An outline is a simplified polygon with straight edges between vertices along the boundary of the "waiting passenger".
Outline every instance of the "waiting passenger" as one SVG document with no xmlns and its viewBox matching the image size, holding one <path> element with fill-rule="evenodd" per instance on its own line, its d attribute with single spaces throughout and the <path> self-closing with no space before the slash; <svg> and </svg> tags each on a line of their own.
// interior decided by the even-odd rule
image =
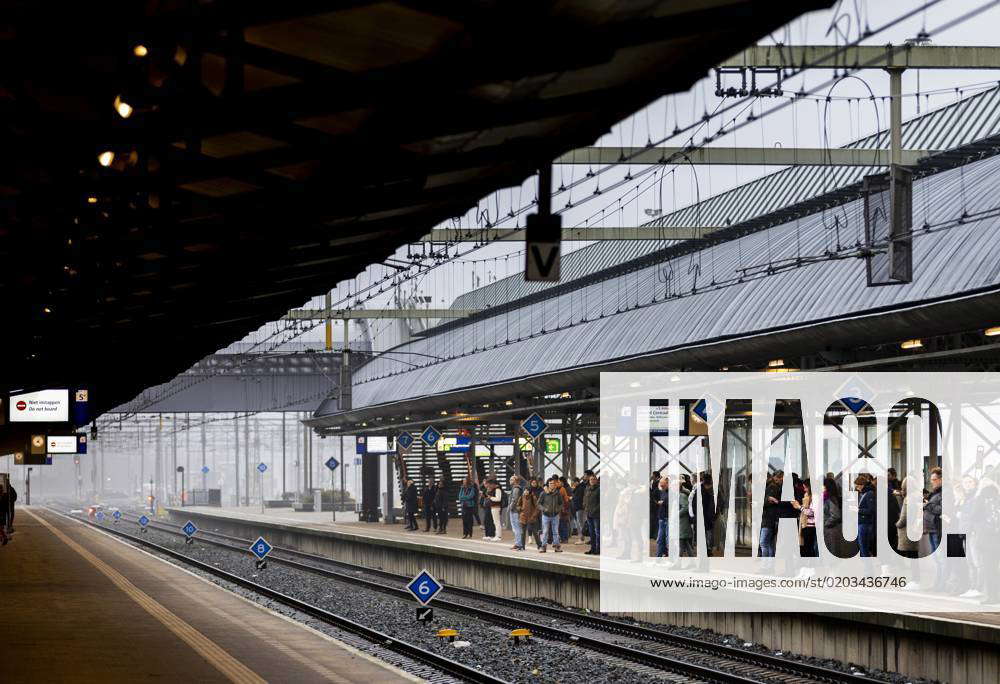
<svg viewBox="0 0 1000 684">
<path fill-rule="evenodd" d="M 446 480 L 441 479 L 437 481 L 434 503 L 434 507 L 437 519 L 437 534 L 447 534 L 446 530 L 449 517 L 449 509 L 448 484 Z"/>
<path fill-rule="evenodd" d="M 857 537 L 861 558 L 870 558 L 875 556 L 877 551 L 876 529 L 877 525 L 877 508 L 876 491 L 872 484 L 871 478 L 861 474 L 855 480 L 855 488 L 859 495 L 858 504 L 858 532 Z"/>
<path fill-rule="evenodd" d="M 544 491 L 539 500 L 542 517 L 542 545 L 539 551 L 543 553 L 547 551 L 547 546 L 551 543 L 555 552 L 561 552 L 559 532 L 559 518 L 564 506 L 564 497 L 557 477 L 552 477 L 547 483 Z"/>
<path fill-rule="evenodd" d="M 656 491 L 656 516 L 657 524 L 656 547 L 656 557 L 664 557 L 668 556 L 669 548 L 669 479 L 663 476 L 658 483 Z"/>
<path fill-rule="evenodd" d="M 599 479 L 595 474 L 591 473 L 589 477 L 589 483 L 584 496 L 584 506 L 587 516 L 591 548 L 584 554 L 591 555 L 599 555 L 601 546 L 600 533 L 600 488 Z"/>
<path fill-rule="evenodd" d="M 524 530 L 520 521 L 520 500 L 523 494 L 524 490 L 521 477 L 517 475 L 513 475 L 510 480 L 511 484 L 511 492 L 509 498 L 508 515 L 511 528 L 515 538 L 512 550 L 524 550 Z"/>
<path fill-rule="evenodd" d="M 419 495 L 413 479 L 407 479 L 403 495 L 404 510 L 404 514 L 406 522 L 406 530 L 414 531 L 418 530 L 418 525 L 416 519 L 419 503 Z"/>
<path fill-rule="evenodd" d="M 470 477 L 466 477 L 459 492 L 459 505 L 461 512 L 463 528 L 463 539 L 471 538 L 473 534 L 473 515 L 477 505 L 477 490 Z"/>
<path fill-rule="evenodd" d="M 571 514 L 575 521 L 577 534 L 579 535 L 579 540 L 573 543 L 577 545 L 581 545 L 585 543 L 586 529 L 586 512 L 583 507 L 583 498 L 587 485 L 581 478 L 574 477 L 572 480 L 571 507 Z"/>
<path fill-rule="evenodd" d="M 422 493 L 422 501 L 424 508 L 424 517 L 426 525 L 424 532 L 429 532 L 432 525 L 437 529 L 437 520 L 434 511 L 434 503 L 436 496 L 436 488 L 430 481 L 425 487 Z"/>
<path fill-rule="evenodd" d="M 532 536 L 536 544 L 537 548 L 541 549 L 542 544 L 539 534 L 539 527 L 540 509 L 538 505 L 538 497 L 535 492 L 536 480 L 532 479 L 529 483 L 529 487 L 525 488 L 519 500 L 519 520 L 524 529 L 524 534 Z M 524 550 L 524 544 L 522 543 L 521 549 Z"/>
<path fill-rule="evenodd" d="M 678 528 L 679 550 L 680 556 L 691 556 L 695 555 L 693 549 L 693 530 L 690 512 L 689 498 L 691 490 L 690 479 L 682 482 L 679 491 L 679 505 Z"/>
<path fill-rule="evenodd" d="M 946 588 L 947 568 L 944 552 L 940 554 L 935 553 L 941 541 L 942 495 L 942 471 L 940 467 L 934 467 L 930 473 L 931 491 L 926 500 L 923 510 L 923 525 L 924 533 L 928 538 L 930 551 L 934 558 L 936 567 L 936 575 L 935 582 L 931 590 L 941 592 Z"/>
<path fill-rule="evenodd" d="M 493 535 L 489 535 L 489 529 L 487 529 L 487 535 L 483 538 L 490 541 L 502 541 L 502 529 L 500 523 L 500 516 L 504 494 L 497 481 L 491 478 L 487 483 L 487 490 L 486 497 Z"/>
<path fill-rule="evenodd" d="M 0 546 L 6 545 L 8 541 L 7 529 L 10 505 L 10 499 L 5 479 L 0 478 Z"/>
</svg>

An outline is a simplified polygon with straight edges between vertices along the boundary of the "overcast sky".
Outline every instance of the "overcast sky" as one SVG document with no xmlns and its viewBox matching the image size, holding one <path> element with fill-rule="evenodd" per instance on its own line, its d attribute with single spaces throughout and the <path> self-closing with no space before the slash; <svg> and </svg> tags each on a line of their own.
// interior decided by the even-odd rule
<svg viewBox="0 0 1000 684">
<path fill-rule="evenodd" d="M 758 99 L 747 108 L 739 107 L 739 122 L 752 110 L 759 121 L 709 143 L 714 147 L 809 147 L 840 146 L 888 125 L 888 75 L 882 70 L 864 70 L 770 115 L 759 116 L 784 100 Z M 574 207 L 563 212 L 563 225 L 634 225 L 650 220 L 646 210 L 662 209 L 664 213 L 694 203 L 696 186 L 703 198 L 729 189 L 781 167 L 681 166 L 657 169 L 656 184 L 652 173 L 617 190 L 605 190 L 628 174 L 634 175 L 645 167 L 620 165 L 568 192 L 556 193 L 552 206 L 559 211 L 571 200 Z M 759 42 L 768 43 L 836 45 L 855 40 L 866 26 L 874 30 L 927 3 L 903 0 L 844 0 L 830 10 L 807 14 Z M 594 145 L 643 146 L 649 141 L 659 143 L 677 127 L 684 128 L 699 121 L 703 114 L 734 103 L 715 96 L 715 72 L 710 72 L 687 93 L 667 94 L 618 124 Z M 471 250 L 472 244 L 460 246 L 465 255 L 406 284 L 403 289 L 430 297 L 430 306 L 445 307 L 461 292 L 522 270 L 522 243 L 502 243 Z M 936 28 L 986 3 L 982 0 L 943 0 L 933 7 L 862 42 L 876 45 L 899 44 L 925 30 L 931 33 L 932 45 L 997 45 L 1000 7 L 994 7 L 956 27 L 938 33 Z M 903 120 L 994 86 L 1000 72 L 908 70 L 903 77 Z M 517 187 L 502 189 L 482 199 L 477 208 L 443 226 L 481 226 L 487 215 L 494 224 L 509 213 L 529 205 L 536 193 L 534 178 Z M 831 78 L 831 70 L 814 70 L 784 82 L 785 91 L 811 90 Z M 335 301 L 382 277 L 389 270 L 378 266 L 335 289 Z M 553 185 L 568 185 L 586 175 L 588 166 L 556 166 Z M 720 125 L 732 126 L 733 115 L 718 116 L 696 131 L 693 142 L 700 145 L 707 133 L 715 136 Z M 283 326 L 271 324 L 244 339 L 256 343 L 275 334 Z M 390 324 L 372 321 L 378 347 L 394 338 L 390 332 L 378 333 Z M 667 139 L 664 145 L 681 146 L 691 142 L 691 132 Z M 365 306 L 394 306 L 388 291 Z M 499 221 L 502 226 L 523 226 L 524 216 Z M 320 328 L 298 339 L 321 340 Z M 408 249 L 403 247 L 396 255 L 405 259 Z M 307 305 L 322 306 L 322 296 Z M 870 90 L 877 97 L 874 103 L 868 100 Z M 569 249 L 579 248 L 583 243 L 570 243 Z M 824 101 L 827 95 L 834 98 L 828 107 Z M 601 195 L 593 194 L 600 183 Z"/>
</svg>

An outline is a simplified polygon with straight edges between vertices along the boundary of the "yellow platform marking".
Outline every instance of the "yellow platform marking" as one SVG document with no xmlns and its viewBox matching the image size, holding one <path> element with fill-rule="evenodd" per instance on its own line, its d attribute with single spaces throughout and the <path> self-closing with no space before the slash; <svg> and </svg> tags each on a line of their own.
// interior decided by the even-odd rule
<svg viewBox="0 0 1000 684">
<path fill-rule="evenodd" d="M 140 589 L 114 568 L 80 545 L 40 516 L 25 508 L 25 512 L 43 525 L 57 537 L 86 560 L 115 584 L 121 590 L 194 650 L 232 682 L 243 684 L 261 684 L 266 681 L 259 676 L 203 634 Z"/>
</svg>

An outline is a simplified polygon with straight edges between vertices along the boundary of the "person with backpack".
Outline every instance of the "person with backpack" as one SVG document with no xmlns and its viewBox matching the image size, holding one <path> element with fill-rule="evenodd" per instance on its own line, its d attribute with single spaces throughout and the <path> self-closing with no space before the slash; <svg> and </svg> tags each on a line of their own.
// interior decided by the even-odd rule
<svg viewBox="0 0 1000 684">
<path fill-rule="evenodd" d="M 542 545 L 539 535 L 539 524 L 540 510 L 538 504 L 538 498 L 534 485 L 537 484 L 535 480 L 530 480 L 530 486 L 524 489 L 519 500 L 519 521 L 523 527 L 526 536 L 531 536 L 536 543 L 536 547 L 540 549 Z M 524 550 L 524 544 L 522 543 L 521 549 Z"/>
<path fill-rule="evenodd" d="M 576 531 L 580 539 L 573 544 L 580 545 L 585 544 L 586 528 L 586 512 L 583 507 L 583 498 L 587 484 L 580 478 L 575 477 L 572 479 L 571 498 L 571 514 L 575 521 Z"/>
<path fill-rule="evenodd" d="M 477 504 L 477 490 L 470 477 L 466 477 L 459 491 L 459 506 L 462 518 L 463 532 L 463 539 L 471 538 L 473 534 L 473 526 L 474 514 Z"/>
</svg>

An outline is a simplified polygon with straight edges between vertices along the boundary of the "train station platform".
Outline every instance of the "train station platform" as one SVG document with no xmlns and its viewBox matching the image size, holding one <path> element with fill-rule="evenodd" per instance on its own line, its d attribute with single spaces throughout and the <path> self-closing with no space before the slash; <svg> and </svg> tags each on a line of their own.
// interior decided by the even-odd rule
<svg viewBox="0 0 1000 684">
<path fill-rule="evenodd" d="M 12 543 L 0 549 L 0 602 L 3 625 L 0 652 L 3 682 L 101 682 L 150 680 L 211 682 L 318 681 L 415 681 L 410 676 L 328 636 L 223 589 L 187 571 L 82 524 L 36 506 L 19 508 Z"/>
<path fill-rule="evenodd" d="M 405 531 L 402 525 L 333 520 L 331 513 L 300 512 L 278 509 L 189 507 L 167 509 L 172 521 L 181 524 L 190 518 L 201 528 L 250 539 L 262 533 L 273 545 L 315 554 L 360 566 L 411 576 L 425 568 L 446 585 L 471 588 L 489 595 L 552 600 L 570 608 L 600 610 L 600 558 L 583 554 L 587 545 L 563 544 L 564 553 L 539 553 L 529 541 L 527 551 L 511 551 L 512 532 L 504 529 L 502 542 L 484 541 L 482 529 L 476 526 L 474 539 L 461 540 L 461 521 L 450 520 L 448 535 Z M 956 666 L 974 656 L 983 672 L 1000 672 L 1000 613 L 975 612 L 974 603 L 955 601 L 955 612 L 920 613 L 892 611 L 860 613 L 826 612 L 818 605 L 815 613 L 713 613 L 699 612 L 638 614 L 633 617 L 646 621 L 704 628 L 739 636 L 777 650 L 784 649 L 819 657 L 829 657 L 887 670 L 926 673 L 943 681 L 955 681 Z M 941 597 L 927 594 L 927 605 L 939 609 Z"/>
</svg>

